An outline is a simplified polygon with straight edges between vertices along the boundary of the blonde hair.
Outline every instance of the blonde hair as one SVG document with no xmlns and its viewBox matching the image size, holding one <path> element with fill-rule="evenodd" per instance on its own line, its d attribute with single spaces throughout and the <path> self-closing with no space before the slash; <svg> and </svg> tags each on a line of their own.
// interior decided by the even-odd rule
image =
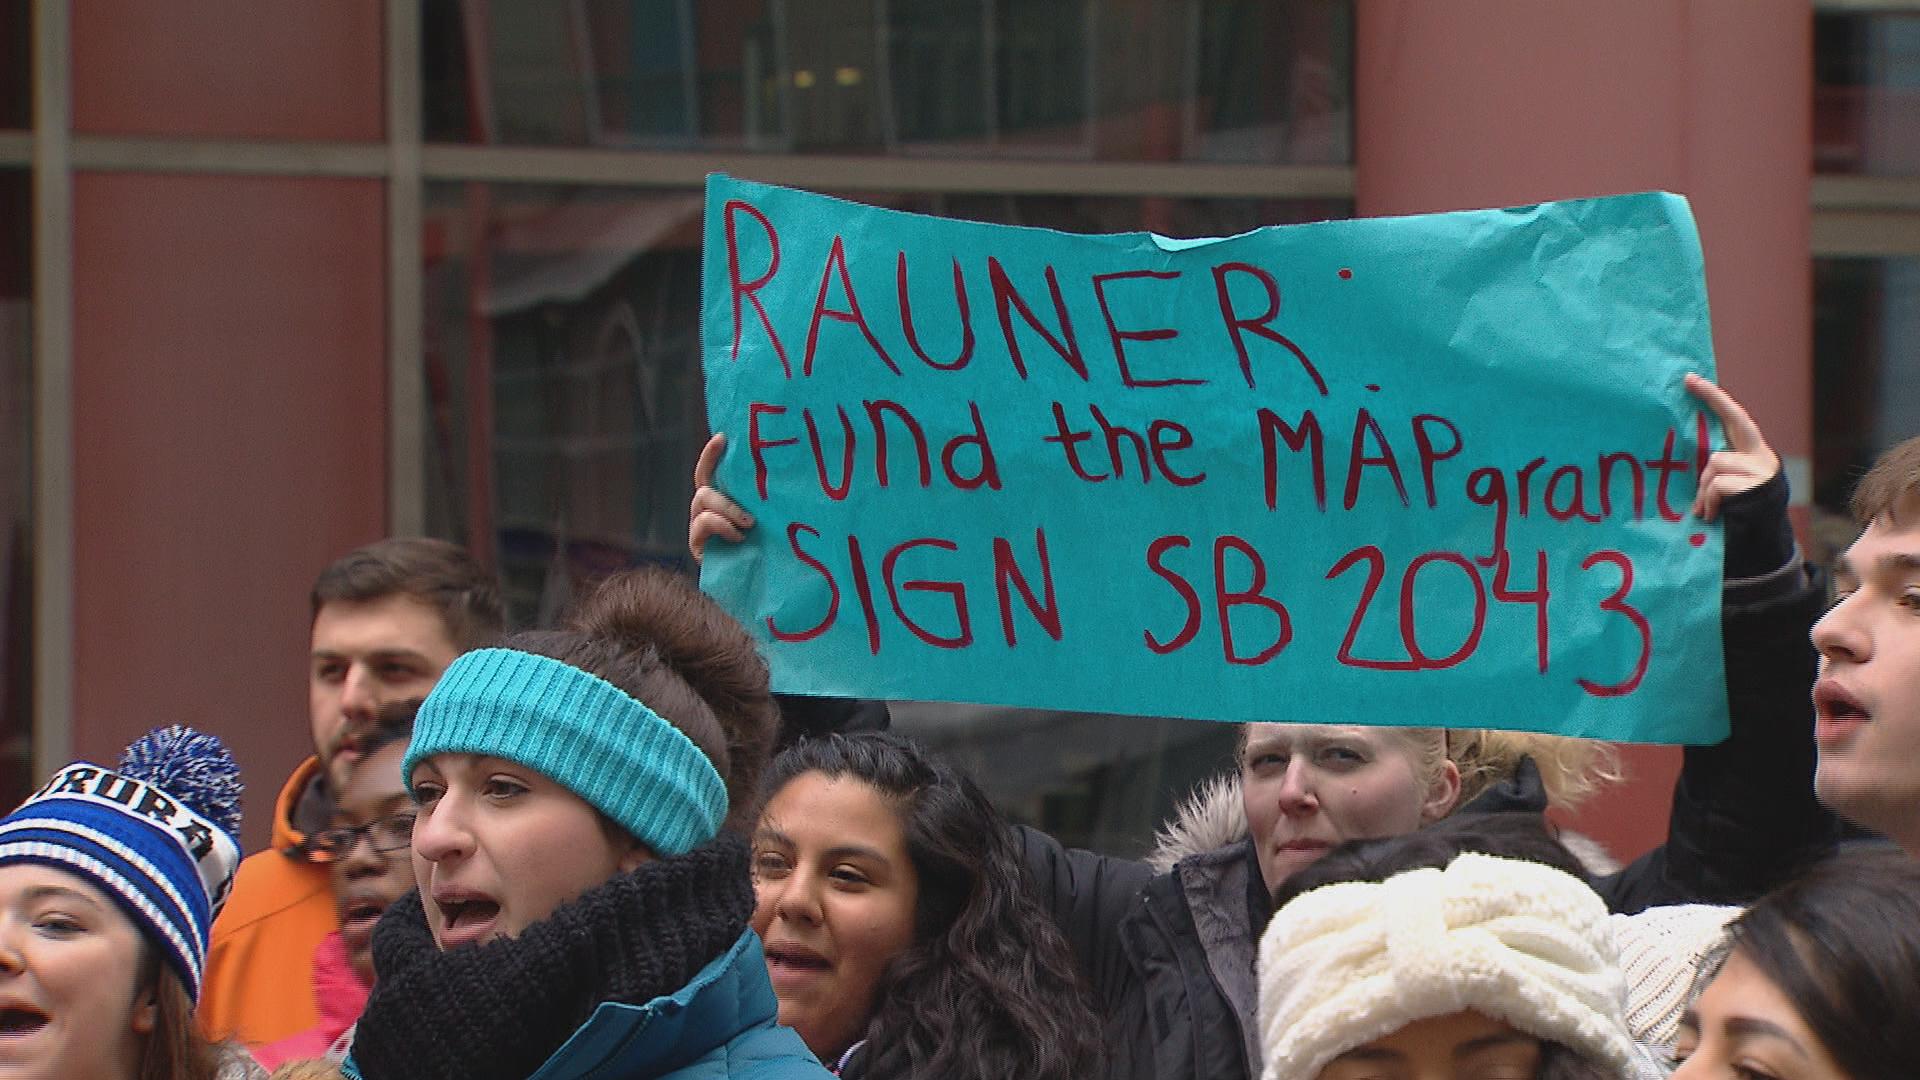
<svg viewBox="0 0 1920 1080">
<path fill-rule="evenodd" d="M 1382 726 L 1374 729 L 1385 733 L 1400 742 L 1410 753 L 1415 780 L 1424 789 L 1430 789 L 1438 777 L 1444 764 L 1450 758 L 1448 730 L 1435 727 L 1396 727 Z M 1243 768 L 1253 724 L 1241 724 L 1235 756 L 1237 765 Z M 1466 800 L 1464 793 L 1455 803 L 1456 808 Z"/>
<path fill-rule="evenodd" d="M 1441 728 L 1400 728 L 1392 730 L 1413 752 L 1416 779 L 1424 786 L 1430 787 L 1439 775 L 1444 764 L 1449 758 L 1448 732 Z"/>
<path fill-rule="evenodd" d="M 1416 780 L 1424 786 L 1430 786 L 1447 760 L 1453 761 L 1460 772 L 1460 789 L 1455 809 L 1516 774 L 1521 758 L 1531 757 L 1539 771 L 1550 808 L 1573 811 L 1592 795 L 1625 779 L 1624 768 L 1616 746 L 1608 742 L 1530 732 L 1484 729 L 1447 729 L 1435 727 L 1395 727 L 1380 729 L 1391 733 L 1412 751 Z M 1237 755 L 1242 765 L 1251 725 L 1242 725 Z"/>
<path fill-rule="evenodd" d="M 1457 765 L 1461 774 L 1460 804 L 1464 804 L 1499 783 L 1512 777 L 1524 756 L 1532 759 L 1538 768 L 1550 807 L 1573 811 L 1599 790 L 1625 780 L 1621 758 L 1615 744 L 1593 740 L 1531 732 L 1473 729 L 1446 732 L 1447 754 Z"/>
</svg>

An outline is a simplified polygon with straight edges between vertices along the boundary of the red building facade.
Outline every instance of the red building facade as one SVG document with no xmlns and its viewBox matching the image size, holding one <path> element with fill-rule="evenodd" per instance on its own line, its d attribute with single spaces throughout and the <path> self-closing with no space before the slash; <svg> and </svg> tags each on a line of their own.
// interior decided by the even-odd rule
<svg viewBox="0 0 1920 1080">
<path fill-rule="evenodd" d="M 1521 203 L 1658 187 L 1689 194 L 1703 229 L 1721 372 L 1786 455 L 1814 540 L 1829 539 L 1850 471 L 1920 423 L 1920 4 L 1649 0 L 1549 9 L 1521 0 L 1060 0 L 861 0 L 386 0 L 161 3 L 156 0 L 0 0 L 0 416 L 5 419 L 0 675 L 5 790 L 75 754 L 106 756 L 150 724 L 187 719 L 230 735 L 256 788 L 255 811 L 304 750 L 305 595 L 317 570 L 344 549 L 388 533 L 430 533 L 464 541 L 500 570 L 522 623 L 550 615 L 572 583 L 622 565 L 681 560 L 689 469 L 705 433 L 696 342 L 699 184 L 712 169 L 932 213 L 1081 230 L 1211 235 L 1297 220 Z M 1179 791 L 1224 763 L 1231 734 L 1204 724 L 902 705 L 900 724 L 969 763 L 1008 808 L 1085 843 L 1136 846 Z M 1630 752 L 1638 780 L 1581 821 L 1628 855 L 1659 837 L 1674 751 Z"/>
</svg>

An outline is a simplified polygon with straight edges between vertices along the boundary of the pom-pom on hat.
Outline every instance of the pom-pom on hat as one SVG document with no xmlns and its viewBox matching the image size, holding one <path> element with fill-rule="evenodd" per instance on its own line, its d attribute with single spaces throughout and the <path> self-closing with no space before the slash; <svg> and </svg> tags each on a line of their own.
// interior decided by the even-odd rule
<svg viewBox="0 0 1920 1080">
<path fill-rule="evenodd" d="M 219 739 L 179 725 L 153 730 L 130 746 L 113 770 L 82 762 L 65 767 L 0 823 L 0 865 L 22 862 L 50 865 L 85 877 L 113 898 L 156 945 L 197 1001 L 211 922 L 226 897 L 238 864 L 241 784 L 238 766 Z"/>
<path fill-rule="evenodd" d="M 1424 868 L 1400 873 L 1385 881 L 1331 884 L 1300 895 L 1277 912 L 1260 942 L 1258 1024 L 1265 1054 L 1264 1080 L 1310 1080 L 1338 1056 L 1419 1020 L 1474 1009 L 1531 1035 L 1567 1046 L 1623 1077 L 1659 1075 L 1628 1031 L 1624 1015 L 1626 989 L 1605 905 L 1588 885 L 1559 870 L 1531 862 L 1471 853 L 1458 856 L 1444 869 Z"/>
<path fill-rule="evenodd" d="M 728 798 L 723 778 L 696 744 L 666 719 L 613 684 L 558 660 L 514 649 L 490 648 L 467 652 L 450 665 L 420 707 L 403 767 L 403 777 L 411 778 L 418 762 L 440 753 L 471 753 L 520 762 L 565 786 L 661 856 L 681 855 L 714 838 L 728 812 Z"/>
</svg>

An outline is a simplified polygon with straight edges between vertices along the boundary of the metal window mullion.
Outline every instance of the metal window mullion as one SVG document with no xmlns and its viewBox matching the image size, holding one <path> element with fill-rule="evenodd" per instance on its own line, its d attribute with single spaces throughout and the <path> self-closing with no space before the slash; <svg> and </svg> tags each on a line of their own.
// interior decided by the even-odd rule
<svg viewBox="0 0 1920 1080">
<path fill-rule="evenodd" d="M 925 193 L 1032 194 L 1246 198 L 1351 198 L 1354 172 L 1350 166 L 1253 166 L 1205 163 L 1085 162 L 980 158 L 924 158 L 836 155 L 772 155 L 515 148 L 430 144 L 422 149 L 421 168 L 425 179 L 514 183 L 582 184 L 626 188 L 699 188 L 708 173 L 718 171 L 774 183 L 825 191 L 902 191 Z"/>
<path fill-rule="evenodd" d="M 575 59 L 578 66 L 575 79 L 582 95 L 582 119 L 585 142 L 590 145 L 606 145 L 615 141 L 604 128 L 605 119 L 601 105 L 598 82 L 599 60 L 594 51 L 595 42 L 583 0 L 574 0 L 567 8 L 568 30 Z"/>
<path fill-rule="evenodd" d="M 890 29 L 892 24 L 889 0 L 874 0 L 871 69 L 874 75 L 866 81 L 868 97 L 874 101 L 881 131 L 880 144 L 892 150 L 900 145 L 898 116 L 892 91 L 892 68 L 891 59 L 892 37 Z"/>
<path fill-rule="evenodd" d="M 44 776 L 72 758 L 74 689 L 73 358 L 73 177 L 71 157 L 71 26 L 68 0 L 34 0 L 32 11 L 34 100 L 32 145 L 33 241 L 33 563 L 33 776 Z"/>
<path fill-rule="evenodd" d="M 1920 13 L 1920 0 L 1814 0 L 1813 7 L 1815 14 L 1871 14 L 1913 12 Z"/>
<path fill-rule="evenodd" d="M 1812 183 L 1812 203 L 1816 213 L 1825 210 L 1871 210 L 1920 211 L 1920 177 L 1828 174 L 1815 176 Z"/>
<path fill-rule="evenodd" d="M 690 139 L 698 136 L 702 86 L 699 77 L 697 40 L 699 32 L 698 14 L 692 0 L 679 0 L 680 50 L 683 96 L 683 120 L 685 136 Z"/>
<path fill-rule="evenodd" d="M 83 171 L 359 178 L 386 176 L 388 165 L 388 146 L 378 143 L 315 142 L 77 135 L 69 141 L 69 157 L 72 168 Z"/>
<path fill-rule="evenodd" d="M 1814 258 L 1905 258 L 1920 257 L 1920 210 L 1885 210 L 1863 211 L 1844 209 L 1823 209 L 1815 207 L 1810 224 L 1811 253 Z"/>
<path fill-rule="evenodd" d="M 981 15 L 982 93 L 985 118 L 983 144 L 991 146 L 1001 143 L 1001 130 L 999 110 L 999 88 L 1000 62 L 996 46 L 997 38 L 996 13 L 993 0 L 981 0 Z"/>
<path fill-rule="evenodd" d="M 423 374 L 424 296 L 422 245 L 422 120 L 420 0 L 389 0 L 387 7 L 386 104 L 387 168 L 386 183 L 388 377 L 387 518 L 390 535 L 420 535 L 425 528 L 425 391 Z"/>
</svg>

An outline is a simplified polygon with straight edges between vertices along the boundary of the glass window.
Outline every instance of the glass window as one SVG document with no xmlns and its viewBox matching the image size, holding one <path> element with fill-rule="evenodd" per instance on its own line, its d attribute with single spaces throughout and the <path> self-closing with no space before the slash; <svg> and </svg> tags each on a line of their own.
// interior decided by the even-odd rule
<svg viewBox="0 0 1920 1080">
<path fill-rule="evenodd" d="M 31 770 L 33 619 L 32 475 L 33 387 L 31 343 L 31 196 L 28 172 L 0 170 L 0 440 L 5 440 L 0 452 L 0 804 L 15 805 L 30 791 Z"/>
<path fill-rule="evenodd" d="M 517 622 L 552 613 L 566 598 L 570 579 L 646 562 L 683 563 L 690 471 L 706 433 L 697 339 L 701 196 L 695 192 L 654 193 L 449 184 L 428 186 L 424 289 L 428 519 L 431 532 L 460 540 L 500 567 Z"/>
<path fill-rule="evenodd" d="M 1814 166 L 1817 172 L 1920 176 L 1920 10 L 1901 12 L 1826 11 L 1815 15 L 1815 59 Z"/>
<path fill-rule="evenodd" d="M 427 1 L 423 8 L 424 125 L 429 140 L 517 145 L 584 145 L 1123 160 L 1182 160 L 1329 164 L 1351 159 L 1351 4 L 1340 0 L 1280 4 L 1265 0 L 1118 0 L 702 0 L 573 0 L 569 3 Z"/>
<path fill-rule="evenodd" d="M 1239 725 L 1189 720 L 999 708 L 945 703 L 893 702 L 890 707 L 895 730 L 937 751 L 980 783 L 993 802 L 1013 820 L 1043 829 L 1067 845 L 1138 859 L 1151 852 L 1155 830 L 1174 817 L 1178 803 L 1205 781 L 1232 768 L 1238 747 Z"/>
<path fill-rule="evenodd" d="M 31 127 L 31 65 L 30 0 L 0 0 L 0 129 L 25 129 Z"/>
<path fill-rule="evenodd" d="M 581 583 L 613 570 L 648 562 L 689 568 L 684 546 L 691 468 L 707 433 L 698 342 L 701 193 L 473 183 L 428 185 L 424 245 L 427 512 L 430 532 L 465 543 L 500 566 L 516 623 L 550 621 Z M 1231 725 L 900 703 L 895 712 L 900 728 L 951 753 L 1013 814 L 1079 844 L 1139 854 L 1179 793 L 1230 763 L 1236 731 Z M 1151 229 L 1172 235 L 1221 235 L 1269 224 L 1349 215 L 1350 205 L 1336 201 L 861 194 L 863 201 L 926 213 L 1082 231 Z"/>
<path fill-rule="evenodd" d="M 1823 258 L 1814 261 L 1814 493 L 1817 539 L 1825 546 L 1844 545 L 1852 533 L 1846 507 L 1854 482 L 1883 450 L 1920 431 L 1920 353 L 1920 255 L 1894 258 Z"/>
</svg>

